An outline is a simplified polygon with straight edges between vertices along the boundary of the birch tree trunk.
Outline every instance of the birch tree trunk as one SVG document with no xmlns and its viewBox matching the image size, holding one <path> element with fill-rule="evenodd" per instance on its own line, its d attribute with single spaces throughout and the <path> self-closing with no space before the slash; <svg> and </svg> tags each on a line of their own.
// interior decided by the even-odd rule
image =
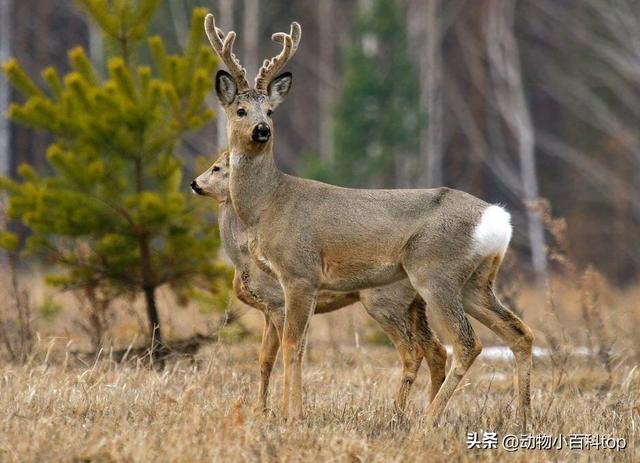
<svg viewBox="0 0 640 463">
<path fill-rule="evenodd" d="M 428 117 L 426 126 L 422 129 L 420 150 L 424 172 L 421 179 L 421 186 L 430 187 L 442 186 L 443 180 L 442 157 L 443 145 L 443 117 L 442 96 L 443 92 L 442 79 L 442 25 L 439 16 L 442 7 L 441 0 L 432 0 L 426 2 L 421 8 L 424 21 L 424 51 L 419 63 L 420 71 L 421 91 L 420 98 L 427 111 Z"/>
<path fill-rule="evenodd" d="M 218 6 L 220 14 L 219 19 L 222 30 L 228 31 L 233 29 L 233 0 L 219 0 Z M 219 109 L 216 115 L 217 135 L 217 151 L 219 152 L 227 148 L 226 118 L 222 111 L 223 111 L 216 100 L 216 104 Z"/>
<path fill-rule="evenodd" d="M 87 17 L 86 23 L 89 37 L 89 55 L 96 68 L 102 73 L 105 69 L 104 52 L 104 45 L 102 35 L 96 24 Z"/>
<path fill-rule="evenodd" d="M 177 43 L 178 43 L 182 50 L 184 50 L 189 32 L 189 25 L 188 19 L 190 18 L 188 10 L 185 6 L 183 1 L 170 0 L 168 3 L 169 11 L 176 36 Z"/>
<path fill-rule="evenodd" d="M 516 140 L 519 160 L 520 178 L 522 185 L 522 198 L 526 205 L 540 198 L 535 162 L 535 133 L 524 91 L 518 47 L 514 32 L 514 16 L 515 2 L 511 0 L 492 0 L 488 15 L 487 28 L 487 48 L 491 72 L 494 84 L 497 107 L 504 121 Z M 547 266 L 544 231 L 540 216 L 527 206 L 528 232 L 533 269 L 539 282 L 546 276 Z"/>
<path fill-rule="evenodd" d="M 12 4 L 13 0 L 0 0 L 0 63 L 4 62 L 10 58 L 11 54 L 11 22 Z M 11 168 L 10 124 L 8 119 L 2 115 L 0 118 L 0 175 L 9 175 Z M 4 75 L 0 75 L 0 111 L 4 113 L 7 109 L 10 101 L 10 88 L 7 80 Z"/>
<path fill-rule="evenodd" d="M 247 71 L 247 75 L 248 79 L 253 79 L 258 70 L 258 45 L 259 23 L 259 0 L 244 0 L 244 6 L 243 29 L 243 38 L 244 44 L 242 61 Z"/>
</svg>

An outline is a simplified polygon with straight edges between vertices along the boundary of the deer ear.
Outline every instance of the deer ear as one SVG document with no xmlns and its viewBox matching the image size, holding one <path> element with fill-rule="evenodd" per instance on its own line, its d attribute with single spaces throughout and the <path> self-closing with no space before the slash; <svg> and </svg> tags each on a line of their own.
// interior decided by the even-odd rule
<svg viewBox="0 0 640 463">
<path fill-rule="evenodd" d="M 237 92 L 237 86 L 232 76 L 227 72 L 223 70 L 219 70 L 216 75 L 216 92 L 218 97 L 220 101 L 223 106 L 227 106 L 232 103 L 235 99 Z"/>
<path fill-rule="evenodd" d="M 280 104 L 284 99 L 288 93 L 291 87 L 292 83 L 292 74 L 289 72 L 285 72 L 274 78 L 270 83 L 267 90 L 269 99 L 272 106 L 274 108 Z"/>
</svg>

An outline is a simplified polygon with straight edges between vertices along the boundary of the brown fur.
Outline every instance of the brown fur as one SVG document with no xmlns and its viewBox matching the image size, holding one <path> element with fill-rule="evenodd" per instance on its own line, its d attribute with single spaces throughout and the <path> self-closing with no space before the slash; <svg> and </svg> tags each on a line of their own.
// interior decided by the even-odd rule
<svg viewBox="0 0 640 463">
<path fill-rule="evenodd" d="M 444 383 L 426 411 L 428 421 L 435 424 L 463 376 L 483 347 L 465 315 L 466 310 L 504 339 L 515 352 L 520 412 L 525 427 L 529 410 L 530 397 L 529 382 L 533 336 L 530 329 L 512 313 L 511 326 L 517 326 L 522 336 L 495 321 L 497 312 L 508 313 L 493 293 L 493 279 L 501 261 L 502 253 L 480 254 L 474 251 L 474 231 L 489 204 L 464 192 L 442 188 L 419 190 L 378 190 L 348 189 L 287 175 L 276 167 L 273 155 L 273 137 L 257 142 L 251 133 L 259 126 L 273 128 L 270 112 L 285 96 L 291 85 L 291 75 L 279 75 L 270 83 L 268 93 L 260 92 L 261 97 L 248 97 L 248 93 L 231 94 L 223 88 L 229 87 L 228 74 L 218 72 L 218 95 L 228 117 L 229 148 L 231 153 L 230 192 L 233 207 L 246 226 L 252 253 L 276 275 L 285 292 L 285 319 L 282 339 L 284 367 L 283 415 L 302 415 L 302 358 L 309 319 L 314 310 L 319 290 L 352 291 L 389 284 L 407 278 L 426 303 L 431 317 L 435 318 L 454 348 L 453 363 Z M 246 108 L 241 117 L 236 110 L 239 104 Z"/>
<path fill-rule="evenodd" d="M 403 410 L 412 385 L 415 379 L 423 357 L 427 362 L 431 375 L 430 399 L 435 396 L 445 377 L 446 351 L 432 332 L 427 321 L 424 303 L 406 279 L 388 286 L 352 292 L 319 291 L 315 314 L 331 312 L 360 301 L 371 316 L 377 321 L 396 347 L 403 365 L 403 374 L 396 397 L 396 405 Z M 234 289 L 239 299 L 264 313 L 265 325 L 260 352 L 261 377 L 258 408 L 265 410 L 267 406 L 267 394 L 270 374 L 281 340 L 285 318 L 284 307 L 284 294 L 278 281 L 261 270 L 250 254 L 246 240 L 246 228 L 237 216 L 231 204 L 229 194 L 229 154 L 225 152 L 203 173 L 195 180 L 194 189 L 200 194 L 213 197 L 219 202 L 219 223 L 223 245 L 235 268 Z"/>
</svg>

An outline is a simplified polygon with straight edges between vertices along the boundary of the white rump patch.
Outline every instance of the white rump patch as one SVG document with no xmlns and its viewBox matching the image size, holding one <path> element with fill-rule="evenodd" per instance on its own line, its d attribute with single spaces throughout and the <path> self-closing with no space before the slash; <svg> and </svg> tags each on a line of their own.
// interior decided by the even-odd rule
<svg viewBox="0 0 640 463">
<path fill-rule="evenodd" d="M 482 256 L 489 256 L 498 254 L 502 257 L 505 254 L 512 235 L 511 216 L 504 208 L 496 205 L 491 205 L 484 211 L 478 224 L 475 228 L 473 234 L 473 253 Z"/>
</svg>

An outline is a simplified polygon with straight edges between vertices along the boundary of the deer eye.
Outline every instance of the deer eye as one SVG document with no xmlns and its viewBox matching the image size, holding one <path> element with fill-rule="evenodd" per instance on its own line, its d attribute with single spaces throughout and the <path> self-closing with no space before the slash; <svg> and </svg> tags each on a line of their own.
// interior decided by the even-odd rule
<svg viewBox="0 0 640 463">
<path fill-rule="evenodd" d="M 212 170 L 213 172 L 217 172 L 220 171 L 220 167 L 218 166 L 214 166 Z"/>
<path fill-rule="evenodd" d="M 246 110 L 243 108 L 239 108 L 237 111 L 237 116 L 242 117 L 246 116 L 247 114 Z"/>
<path fill-rule="evenodd" d="M 266 114 L 270 117 L 272 115 L 273 111 L 270 109 L 268 109 Z"/>
</svg>

